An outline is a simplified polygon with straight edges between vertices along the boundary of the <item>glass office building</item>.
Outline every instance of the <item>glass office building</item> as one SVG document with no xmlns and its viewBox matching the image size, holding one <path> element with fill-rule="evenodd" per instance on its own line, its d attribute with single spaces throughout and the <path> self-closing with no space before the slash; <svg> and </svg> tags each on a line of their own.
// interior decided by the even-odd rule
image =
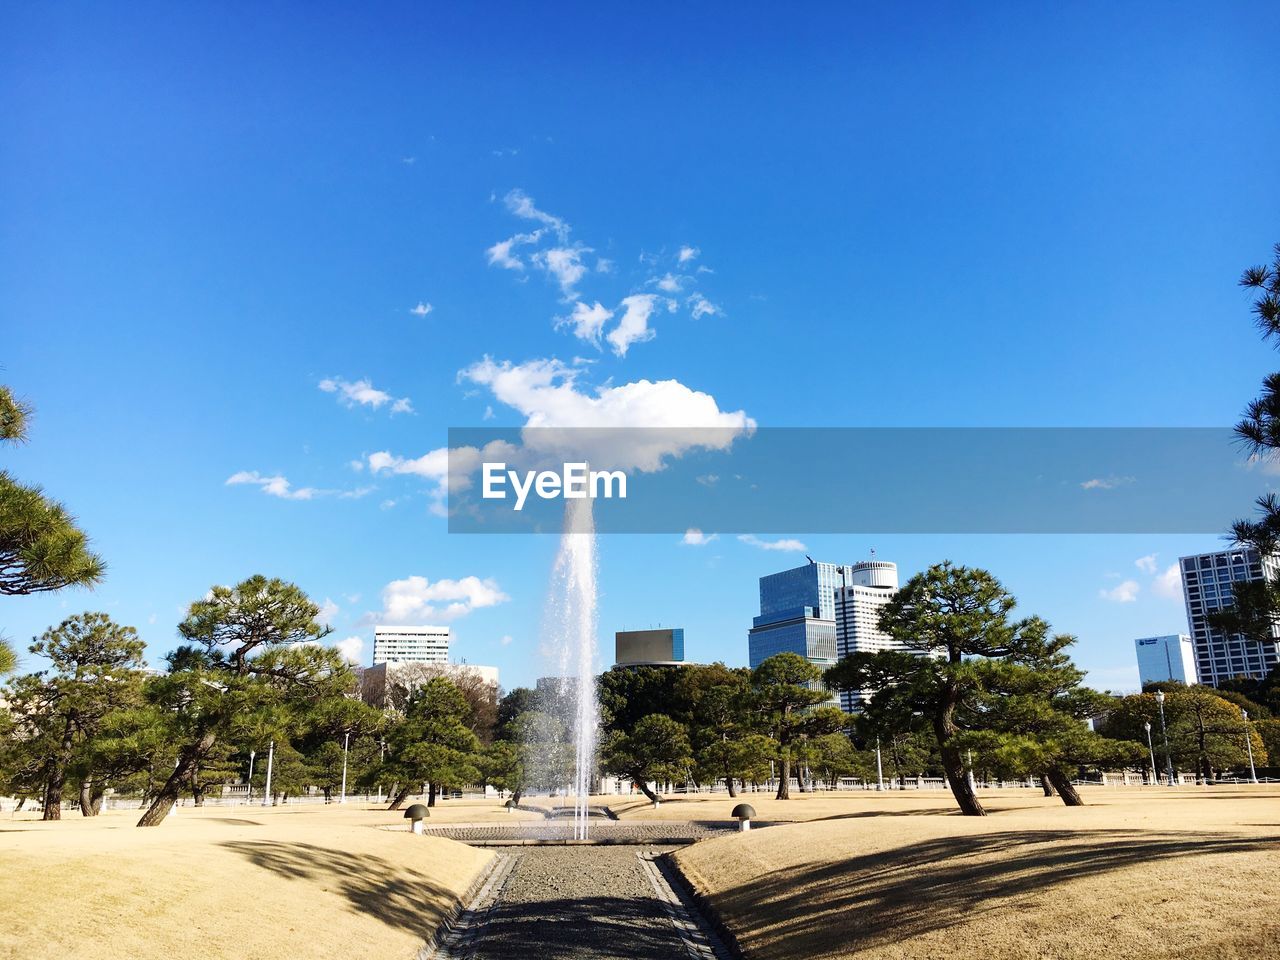
<svg viewBox="0 0 1280 960">
<path fill-rule="evenodd" d="M 748 635 L 750 667 L 754 668 L 769 657 L 782 652 L 794 652 L 825 669 L 837 662 L 835 592 L 841 581 L 840 566 L 833 564 L 816 562 L 759 578 L 760 615 L 755 617 Z"/>
</svg>

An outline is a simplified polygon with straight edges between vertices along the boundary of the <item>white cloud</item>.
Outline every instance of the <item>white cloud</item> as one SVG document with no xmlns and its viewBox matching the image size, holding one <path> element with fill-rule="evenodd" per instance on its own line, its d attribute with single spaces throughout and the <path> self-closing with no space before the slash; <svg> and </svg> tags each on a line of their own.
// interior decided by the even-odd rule
<svg viewBox="0 0 1280 960">
<path fill-rule="evenodd" d="M 598 258 L 596 263 L 595 270 L 599 273 L 612 273 L 615 267 L 614 261 L 606 258 Z"/>
<path fill-rule="evenodd" d="M 669 272 L 660 278 L 655 278 L 649 282 L 655 284 L 662 291 L 668 293 L 677 293 L 681 291 L 683 284 L 687 278 L 673 274 Z"/>
<path fill-rule="evenodd" d="M 700 546 L 706 545 L 719 538 L 717 534 L 706 535 L 701 530 L 694 528 L 689 528 L 685 533 L 682 539 L 681 543 L 685 545 Z"/>
<path fill-rule="evenodd" d="M 486 405 L 482 418 L 485 421 L 491 420 L 495 418 L 495 414 L 492 405 Z"/>
<path fill-rule="evenodd" d="M 545 270 L 559 285 L 563 296 L 566 300 L 575 297 L 574 287 L 587 272 L 587 267 L 581 262 L 582 253 L 590 252 L 590 248 L 582 247 L 556 247 L 543 251 L 539 251 L 532 255 L 531 261 Z"/>
<path fill-rule="evenodd" d="M 593 461 L 603 466 L 651 471 L 660 469 L 666 456 L 678 456 L 691 449 L 726 449 L 737 436 L 754 431 L 756 423 L 742 411 L 721 411 L 713 396 L 693 390 L 676 380 L 655 381 L 643 380 L 616 386 L 580 389 L 578 381 L 584 370 L 553 359 L 532 360 L 518 365 L 486 358 L 459 373 L 459 379 L 486 386 L 497 400 L 525 416 L 527 428 L 654 428 L 640 436 L 605 430 L 593 451 Z"/>
<path fill-rule="evenodd" d="M 1153 580 L 1152 587 L 1153 592 L 1158 596 L 1182 602 L 1184 600 L 1181 573 L 1178 563 L 1174 563 L 1168 567 Z"/>
<path fill-rule="evenodd" d="M 361 405 L 378 409 L 391 402 L 390 413 L 412 413 L 412 405 L 409 398 L 394 398 L 386 392 L 375 388 L 369 379 L 362 379 L 352 382 L 337 378 L 327 378 L 319 382 L 319 389 L 325 392 L 336 394 L 340 402 L 349 408 Z"/>
<path fill-rule="evenodd" d="M 718 306 L 699 293 L 694 293 L 685 302 L 690 306 L 692 318 L 696 320 L 706 316 L 723 315 L 723 310 Z"/>
<path fill-rule="evenodd" d="M 340 612 L 340 607 L 327 596 L 320 608 L 316 619 L 320 623 L 327 626 L 331 626 L 338 613 Z"/>
<path fill-rule="evenodd" d="M 762 549 L 772 551 L 803 552 L 807 548 L 801 541 L 794 539 L 781 539 L 774 541 L 766 541 L 748 533 L 737 537 L 740 542 Z"/>
<path fill-rule="evenodd" d="M 283 499 L 298 500 L 310 500 L 323 492 L 311 487 L 293 488 L 289 481 L 282 475 L 265 476 L 256 471 L 241 471 L 234 474 L 225 481 L 225 485 L 236 485 L 247 484 L 259 486 L 265 494 Z"/>
<path fill-rule="evenodd" d="M 648 327 L 648 322 L 655 309 L 658 299 L 654 294 L 636 294 L 624 298 L 620 305 L 624 310 L 623 315 L 614 328 L 606 337 L 618 357 L 624 357 L 632 344 L 653 339 L 657 333 Z"/>
<path fill-rule="evenodd" d="M 501 590 L 495 579 L 469 576 L 458 579 L 441 579 L 433 582 L 422 576 L 410 576 L 387 584 L 382 591 L 382 612 L 368 614 L 365 619 L 373 622 L 406 624 L 455 619 L 466 615 L 477 609 L 495 606 L 511 599 Z"/>
<path fill-rule="evenodd" d="M 430 303 L 419 301 L 415 307 L 411 308 L 409 312 L 413 315 L 420 317 L 425 317 L 432 312 L 434 308 Z"/>
<path fill-rule="evenodd" d="M 685 245 L 681 247 L 678 254 L 678 262 L 683 264 L 693 260 L 699 256 L 700 252 L 699 248 Z"/>
<path fill-rule="evenodd" d="M 495 244 L 486 250 L 489 264 L 512 270 L 524 271 L 524 264 L 520 258 L 512 253 L 513 247 L 536 243 L 541 239 L 542 231 L 535 231 L 530 233 L 521 233 Z"/>
<path fill-rule="evenodd" d="M 1139 582 L 1133 580 L 1125 580 L 1110 590 L 1104 589 L 1099 591 L 1099 596 L 1112 602 L 1125 603 L 1136 601 L 1140 588 Z"/>
<path fill-rule="evenodd" d="M 348 663 L 357 664 L 361 662 L 364 645 L 364 639 L 358 635 L 352 635 L 338 642 L 334 646 Z"/>
<path fill-rule="evenodd" d="M 701 475 L 695 478 L 698 483 L 708 487 L 712 487 L 719 482 L 720 477 L 716 474 L 707 474 L 705 475 Z"/>
<path fill-rule="evenodd" d="M 499 641 L 502 646 L 509 646 L 513 641 L 513 637 L 510 635 L 503 635 Z"/>
<path fill-rule="evenodd" d="M 1156 555 L 1152 554 L 1138 558 L 1135 562 L 1135 566 L 1144 573 L 1153 574 L 1157 570 Z"/>
<path fill-rule="evenodd" d="M 599 346 L 605 323 L 613 317 L 613 312 L 597 301 L 591 307 L 582 302 L 576 302 L 571 315 L 558 321 L 556 326 L 571 326 L 576 337 Z"/>
<path fill-rule="evenodd" d="M 348 462 L 348 467 L 355 472 L 361 472 L 364 468 L 364 460 L 356 459 Z"/>
<path fill-rule="evenodd" d="M 1136 482 L 1136 478 L 1132 477 L 1124 477 L 1110 476 L 1105 478 L 1093 478 L 1085 481 L 1080 484 L 1081 488 L 1085 490 L 1092 490 L 1096 489 L 1107 490 Z"/>
<path fill-rule="evenodd" d="M 561 219 L 537 208 L 533 200 L 520 189 L 514 189 L 508 192 L 504 199 L 507 209 L 513 214 L 519 217 L 543 223 L 561 236 L 566 236 L 570 227 Z"/>
</svg>

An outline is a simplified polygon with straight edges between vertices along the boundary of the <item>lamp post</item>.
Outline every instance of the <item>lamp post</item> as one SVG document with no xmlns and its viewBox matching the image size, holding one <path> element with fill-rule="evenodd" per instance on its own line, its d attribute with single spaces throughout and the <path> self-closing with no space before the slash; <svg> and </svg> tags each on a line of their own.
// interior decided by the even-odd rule
<svg viewBox="0 0 1280 960">
<path fill-rule="evenodd" d="M 1242 714 L 1245 725 L 1245 738 L 1248 755 L 1250 770 L 1250 782 L 1254 784 L 1258 783 L 1251 744 L 1251 733 L 1249 725 L 1248 711 L 1242 708 Z"/>
<path fill-rule="evenodd" d="M 1170 787 L 1174 786 L 1174 770 L 1168 738 L 1164 707 L 1165 695 L 1163 691 L 1157 691 L 1155 695 L 1159 710 L 1163 740 L 1166 756 L 1166 766 L 1167 782 Z"/>
<path fill-rule="evenodd" d="M 248 783 L 247 800 L 252 801 L 252 781 L 254 762 L 256 755 L 256 750 L 252 749 L 250 751 L 250 760 L 248 778 Z"/>
<path fill-rule="evenodd" d="M 272 739 L 269 744 L 268 766 L 267 769 L 264 793 L 262 804 L 264 806 L 270 806 L 272 798 L 271 791 L 271 786 L 273 770 L 274 740 Z"/>
<path fill-rule="evenodd" d="M 885 789 L 883 776 L 880 738 L 877 736 L 876 743 L 877 775 L 877 790 L 882 791 Z"/>
<path fill-rule="evenodd" d="M 347 767 L 350 731 L 344 733 L 343 762 L 342 779 L 340 801 L 341 804 L 345 804 L 346 797 L 347 777 Z"/>
<path fill-rule="evenodd" d="M 1147 720 L 1144 724 L 1147 737 L 1151 762 L 1151 766 L 1152 784 L 1158 784 L 1158 775 L 1152 739 L 1152 724 Z"/>
</svg>

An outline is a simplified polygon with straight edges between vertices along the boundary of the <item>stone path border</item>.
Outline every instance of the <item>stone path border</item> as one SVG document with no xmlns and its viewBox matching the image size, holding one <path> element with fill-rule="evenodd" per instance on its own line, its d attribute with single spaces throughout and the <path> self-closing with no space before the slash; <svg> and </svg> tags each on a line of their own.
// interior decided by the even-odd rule
<svg viewBox="0 0 1280 960">
<path fill-rule="evenodd" d="M 499 853 L 495 855 L 489 866 L 473 886 L 474 895 L 468 897 L 447 921 L 442 923 L 429 943 L 419 951 L 417 960 L 453 960 L 465 957 L 471 950 L 478 936 L 485 926 L 501 895 L 502 890 L 518 858 L 516 855 Z"/>
<path fill-rule="evenodd" d="M 699 924 L 695 905 L 680 894 L 676 887 L 671 884 L 666 873 L 667 862 L 665 856 L 650 852 L 636 852 L 657 898 L 661 902 L 685 949 L 686 953 L 691 960 L 731 960 L 734 956 L 722 943 L 711 926 L 705 922 Z"/>
</svg>

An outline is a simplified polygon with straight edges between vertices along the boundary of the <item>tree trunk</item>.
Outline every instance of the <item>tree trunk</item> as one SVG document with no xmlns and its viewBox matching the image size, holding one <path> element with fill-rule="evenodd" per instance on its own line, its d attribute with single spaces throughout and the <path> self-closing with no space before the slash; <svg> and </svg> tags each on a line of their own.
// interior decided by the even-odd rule
<svg viewBox="0 0 1280 960">
<path fill-rule="evenodd" d="M 653 803 L 660 803 L 660 797 L 648 787 L 647 781 L 639 777 L 635 777 L 634 781 L 645 796 Z"/>
<path fill-rule="evenodd" d="M 780 776 L 776 795 L 776 799 L 781 800 L 790 799 L 789 785 L 791 762 L 789 745 L 782 748 L 779 764 Z"/>
<path fill-rule="evenodd" d="M 81 782 L 79 791 L 81 812 L 83 817 L 92 817 L 98 815 L 98 810 L 95 805 L 94 796 L 94 785 L 92 779 L 88 778 Z"/>
<path fill-rule="evenodd" d="M 520 800 L 523 794 L 523 789 L 515 789 L 512 793 L 513 808 L 519 805 Z"/>
<path fill-rule="evenodd" d="M 1044 797 L 1051 797 L 1056 794 L 1056 790 L 1047 773 L 1042 773 L 1039 778 Z"/>
<path fill-rule="evenodd" d="M 45 785 L 42 821 L 61 821 L 62 792 L 65 781 L 65 774 L 62 770 L 60 763 L 54 763 L 52 767 Z"/>
<path fill-rule="evenodd" d="M 953 719 L 956 693 L 948 690 L 933 719 L 935 734 L 938 742 L 945 775 L 954 797 L 962 813 L 967 816 L 985 816 L 986 812 L 979 800 L 967 775 L 960 751 L 949 743 L 957 731 Z"/>
<path fill-rule="evenodd" d="M 437 784 L 433 781 L 428 783 L 428 794 L 427 807 L 433 807 L 436 805 L 437 791 Z"/>
<path fill-rule="evenodd" d="M 406 785 L 398 790 L 387 810 L 399 810 L 406 799 L 407 799 L 411 790 L 411 785 Z"/>
<path fill-rule="evenodd" d="M 216 743 L 217 737 L 215 732 L 207 730 L 193 746 L 183 751 L 175 768 L 156 795 L 150 806 L 137 823 L 139 827 L 160 825 L 179 798 L 181 787 L 190 777 L 193 771 Z"/>
<path fill-rule="evenodd" d="M 1047 776 L 1050 783 L 1060 795 L 1065 805 L 1070 806 L 1084 806 L 1084 802 L 1071 780 L 1059 768 L 1052 768 L 1047 771 Z"/>
<path fill-rule="evenodd" d="M 725 779 L 729 797 L 735 799 L 738 795 L 734 777 L 730 774 L 726 773 Z"/>
<path fill-rule="evenodd" d="M 102 807 L 106 787 L 99 785 L 95 785 L 91 798 L 91 802 L 92 816 L 100 815 Z"/>
</svg>

